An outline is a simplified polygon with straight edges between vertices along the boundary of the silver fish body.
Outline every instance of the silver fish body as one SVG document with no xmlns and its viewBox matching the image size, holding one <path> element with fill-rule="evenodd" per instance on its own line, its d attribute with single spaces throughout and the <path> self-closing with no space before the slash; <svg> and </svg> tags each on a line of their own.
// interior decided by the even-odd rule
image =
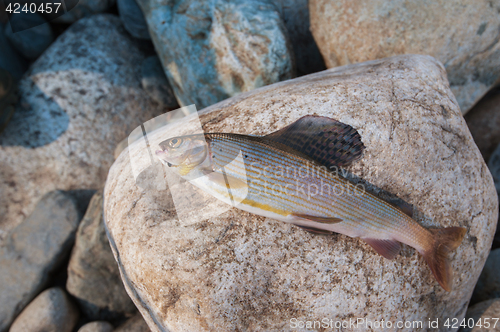
<svg viewBox="0 0 500 332">
<path fill-rule="evenodd" d="M 336 122 L 326 126 L 321 123 L 325 118 L 301 118 L 292 126 L 274 134 L 263 137 L 221 133 L 214 133 L 185 137 L 191 146 L 198 146 L 197 156 L 205 158 L 196 163 L 182 162 L 176 165 L 180 174 L 205 191 L 245 211 L 294 224 L 312 232 L 336 232 L 355 238 L 361 238 L 383 256 L 392 260 L 399 252 L 401 242 L 414 248 L 424 256 L 440 285 L 447 290 L 451 289 L 451 273 L 447 259 L 447 253 L 459 245 L 465 233 L 465 228 L 455 227 L 433 230 L 426 229 L 401 210 L 351 182 L 325 166 L 332 160 L 341 166 L 360 157 L 363 147 L 358 133 L 349 126 Z M 170 140 L 157 153 L 163 161 L 168 160 Z M 199 148 L 205 142 L 206 153 L 200 153 Z M 195 151 L 186 148 L 183 152 L 189 156 Z M 354 145 L 362 146 L 358 149 L 349 149 Z M 321 136 L 318 131 L 328 133 Z"/>
</svg>

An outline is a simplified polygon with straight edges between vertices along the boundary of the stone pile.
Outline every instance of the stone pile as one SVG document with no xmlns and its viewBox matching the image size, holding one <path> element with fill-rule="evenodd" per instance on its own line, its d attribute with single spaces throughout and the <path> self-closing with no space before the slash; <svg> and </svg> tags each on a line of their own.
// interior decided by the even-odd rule
<svg viewBox="0 0 500 332">
<path fill-rule="evenodd" d="M 159 0 L 66 1 L 66 14 L 25 13 L 7 18 L 0 0 L 0 68 L 9 72 L 9 82 L 0 82 L 9 89 L 0 93 L 0 135 L 0 332 L 89 331 L 290 331 L 323 329 L 300 327 L 300 322 L 328 319 L 342 321 L 362 317 L 373 321 L 440 320 L 474 321 L 464 331 L 492 330 L 483 323 L 500 315 L 500 233 L 496 233 L 500 187 L 500 42 L 500 0 L 427 1 L 418 5 L 409 0 L 341 1 L 309 0 L 184 0 L 168 2 Z M 421 255 L 408 246 L 392 261 L 384 259 L 363 242 L 341 235 L 324 236 L 308 233 L 294 226 L 217 204 L 195 207 L 195 195 L 187 199 L 192 213 L 209 210 L 211 217 L 181 221 L 161 166 L 150 153 L 164 135 L 182 134 L 183 127 L 174 125 L 149 133 L 148 150 L 141 135 L 158 115 L 195 103 L 203 131 L 264 135 L 275 131 L 310 113 L 335 118 L 357 129 L 366 148 L 363 158 L 348 170 L 371 185 L 401 198 L 414 206 L 414 220 L 426 227 L 463 226 L 468 231 L 460 247 L 450 255 L 454 277 L 453 290 L 447 293 L 436 282 Z M 151 166 L 138 175 L 132 161 Z M 15 32 L 12 25 L 31 28 Z M 348 331 L 369 331 L 363 327 Z"/>
</svg>

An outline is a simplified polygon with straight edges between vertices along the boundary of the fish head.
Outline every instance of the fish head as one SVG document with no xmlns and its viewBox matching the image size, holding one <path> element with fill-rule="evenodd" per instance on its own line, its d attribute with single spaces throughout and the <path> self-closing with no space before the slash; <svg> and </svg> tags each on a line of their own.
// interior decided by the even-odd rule
<svg viewBox="0 0 500 332">
<path fill-rule="evenodd" d="M 203 163 L 207 160 L 208 152 L 208 145 L 203 134 L 196 135 L 180 136 L 167 139 L 159 144 L 160 149 L 155 152 L 156 155 L 162 163 L 170 167 L 177 167 L 181 175 L 185 175 L 195 168 Z"/>
</svg>

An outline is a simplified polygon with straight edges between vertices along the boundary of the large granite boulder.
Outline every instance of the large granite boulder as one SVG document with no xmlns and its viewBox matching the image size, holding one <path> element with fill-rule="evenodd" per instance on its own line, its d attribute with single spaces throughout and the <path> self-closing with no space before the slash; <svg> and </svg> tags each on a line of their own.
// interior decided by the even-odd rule
<svg viewBox="0 0 500 332">
<path fill-rule="evenodd" d="M 432 57 L 412 55 L 395 57 L 332 69 L 245 93 L 200 111 L 199 117 L 204 131 L 264 135 L 280 129 L 305 115 L 313 114 L 335 118 L 358 129 L 366 149 L 364 157 L 350 168 L 354 174 L 414 205 L 416 221 L 426 227 L 462 226 L 468 229 L 461 246 L 449 256 L 455 278 L 451 292 L 444 291 L 435 280 L 422 256 L 407 245 L 394 261 L 384 259 L 362 241 L 341 235 L 325 236 L 308 233 L 292 225 L 222 206 L 209 207 L 214 216 L 204 219 L 177 219 L 172 195 L 177 191 L 162 190 L 163 173 L 152 175 L 148 149 L 142 147 L 142 140 L 129 146 L 118 158 L 110 170 L 105 189 L 104 213 L 110 241 L 128 292 L 153 331 L 293 331 L 305 321 L 328 319 L 346 321 L 353 317 L 374 321 L 428 320 L 428 318 L 464 317 L 473 289 L 488 254 L 497 220 L 498 201 L 492 178 L 472 138 L 448 84 L 444 67 Z M 153 150 L 160 140 L 186 132 L 185 127 L 175 124 L 148 134 L 148 140 Z M 191 211 L 197 213 L 193 197 Z M 356 331 L 370 330 L 362 325 Z M 149 176 L 152 186 L 144 185 Z"/>
<path fill-rule="evenodd" d="M 0 135 L 0 194 L 0 233 L 14 227 L 33 211 L 36 202 L 46 193 L 53 190 L 96 189 L 102 186 L 114 158 L 113 153 L 116 144 L 125 138 L 132 130 L 143 122 L 165 111 L 143 91 L 140 80 L 141 64 L 146 57 L 124 29 L 119 18 L 112 15 L 96 15 L 76 22 L 60 36 L 33 64 L 20 83 L 18 92 L 20 99 L 13 117 L 6 128 Z"/>
<path fill-rule="evenodd" d="M 401 54 L 427 54 L 435 57 L 444 64 L 448 75 L 450 86 L 464 114 L 494 86 L 500 77 L 500 44 L 498 33 L 500 26 L 500 1 L 496 0 L 425 1 L 419 2 L 408 0 L 344 1 L 310 0 L 311 30 L 328 68 Z"/>
<path fill-rule="evenodd" d="M 212 0 L 208 1 L 182 0 L 170 5 L 165 5 L 164 1 L 154 0 L 137 0 L 148 24 L 151 37 L 178 101 L 183 106 L 195 103 L 199 109 L 242 92 L 252 90 L 261 86 L 288 79 L 293 76 L 293 54 L 286 35 L 286 29 L 275 6 L 266 0 Z"/>
</svg>

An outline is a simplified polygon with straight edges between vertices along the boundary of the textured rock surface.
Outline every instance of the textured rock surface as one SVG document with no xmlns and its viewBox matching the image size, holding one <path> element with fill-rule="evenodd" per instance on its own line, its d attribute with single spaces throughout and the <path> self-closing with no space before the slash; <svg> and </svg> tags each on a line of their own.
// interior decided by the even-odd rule
<svg viewBox="0 0 500 332">
<path fill-rule="evenodd" d="M 323 58 L 310 31 L 310 21 L 308 4 L 308 0 L 271 0 L 278 10 L 287 30 L 294 53 L 296 66 L 297 75 L 300 76 L 320 71 L 326 69 Z"/>
<path fill-rule="evenodd" d="M 111 321 L 135 313 L 136 309 L 126 292 L 121 281 L 118 269 L 109 245 L 104 226 L 102 212 L 102 192 L 99 191 L 93 196 L 86 213 L 78 228 L 75 245 L 73 249 L 68 267 L 68 276 L 66 288 L 78 301 L 83 312 L 88 318 L 93 320 L 102 319 Z"/>
<path fill-rule="evenodd" d="M 136 315 L 136 316 L 128 320 L 123 324 L 116 329 L 115 328 L 115 332 L 147 332 L 151 331 L 141 315 Z"/>
<path fill-rule="evenodd" d="M 4 331 L 20 311 L 29 303 L 48 281 L 50 273 L 54 271 L 65 257 L 69 254 L 70 249 L 74 242 L 74 235 L 78 226 L 79 216 L 75 202 L 66 193 L 55 191 L 45 195 L 28 218 L 16 227 L 3 242 L 0 249 L 0 331 Z"/>
<path fill-rule="evenodd" d="M 13 32 L 10 25 L 6 25 L 5 29 L 5 33 L 9 40 L 24 57 L 31 60 L 35 59 L 45 51 L 54 40 L 54 36 L 51 27 L 47 22 L 44 17 L 36 13 L 26 13 L 22 12 L 11 17 L 11 24 L 13 24 L 19 29 L 27 29 L 21 31 Z"/>
<path fill-rule="evenodd" d="M 120 17 L 126 30 L 133 36 L 136 38 L 151 40 L 149 33 L 147 24 L 140 8 L 135 0 L 117 0 L 117 4 Z"/>
<path fill-rule="evenodd" d="M 71 332 L 76 324 L 79 315 L 78 310 L 74 304 L 70 300 L 66 293 L 61 288 L 55 287 L 46 290 L 36 297 L 23 311 L 16 319 L 8 332 L 44 332 L 48 331 Z"/>
<path fill-rule="evenodd" d="M 492 153 L 500 142 L 500 86 L 491 91 L 476 105 L 465 115 L 465 119 L 473 137 L 485 160 L 488 162 Z"/>
<path fill-rule="evenodd" d="M 487 259 L 478 281 L 472 298 L 470 303 L 477 303 L 496 298 L 500 298 L 500 248 L 495 250 L 491 251 Z"/>
<path fill-rule="evenodd" d="M 499 40 L 500 18 L 500 0 L 490 1 L 484 0 L 436 1 L 428 0 L 418 3 L 408 0 L 399 0 L 395 1 L 379 0 L 366 3 L 362 1 L 342 1 L 310 0 L 311 30 L 328 68 L 401 54 L 428 54 L 435 57 L 445 65 L 451 89 L 456 97 L 461 109 L 464 114 L 493 86 L 500 76 L 500 44 Z"/>
<path fill-rule="evenodd" d="M 57 188 L 66 190 L 81 189 L 96 189 L 102 186 L 113 159 L 113 152 L 117 143 L 124 139 L 132 130 L 143 122 L 166 111 L 144 93 L 140 80 L 140 65 L 145 57 L 122 26 L 119 18 L 111 15 L 95 15 L 90 18 L 80 20 L 65 31 L 35 63 L 20 83 L 19 90 L 20 100 L 14 116 L 5 130 L 0 136 L 0 186 L 0 230 L 5 231 L 20 223 L 33 209 L 35 204 L 44 194 Z"/>
<path fill-rule="evenodd" d="M 470 307 L 467 311 L 466 317 L 467 321 L 471 318 L 477 323 L 480 320 L 482 327 L 476 326 L 472 328 L 466 328 L 459 330 L 462 332 L 496 332 L 500 331 L 500 326 L 497 320 L 500 316 L 500 299 L 493 299 L 479 303 L 478 303 Z M 485 322 L 487 322 L 491 325 L 485 326 Z"/>
<path fill-rule="evenodd" d="M 103 321 L 97 321 L 89 323 L 88 323 L 81 327 L 78 331 L 79 332 L 111 332 L 113 331 L 113 327 L 110 323 Z"/>
<path fill-rule="evenodd" d="M 105 189 L 105 219 L 114 253 L 119 263 L 126 288 L 153 331 L 228 331 L 241 330 L 292 331 L 290 320 L 345 319 L 362 317 L 373 320 L 408 320 L 464 316 L 473 289 L 488 254 L 497 220 L 498 203 L 492 178 L 470 134 L 446 79 L 446 72 L 440 63 L 428 56 L 400 56 L 325 71 L 245 93 L 201 111 L 200 118 L 204 131 L 264 135 L 283 127 L 308 114 L 329 116 L 357 128 L 366 147 L 364 158 L 352 167 L 351 172 L 415 205 L 417 221 L 427 227 L 464 226 L 469 230 L 460 247 L 450 255 L 455 278 L 452 292 L 446 292 L 438 285 L 421 255 L 407 246 L 394 261 L 385 260 L 361 241 L 341 235 L 327 236 L 312 235 L 291 225 L 232 209 L 207 220 L 178 221 L 170 194 L 158 187 L 143 189 L 136 186 L 129 159 L 147 160 L 148 151 L 135 144 L 119 156 L 110 170 Z M 182 133 L 180 126 L 147 136 L 153 148 L 158 140 Z"/>
<path fill-rule="evenodd" d="M 286 30 L 275 7 L 266 0 L 215 0 L 205 1 L 183 0 L 167 7 L 162 0 L 138 0 L 147 21 L 152 39 L 177 99 L 182 106 L 194 104 L 200 109 L 241 92 L 252 90 L 258 87 L 291 78 L 293 74 L 291 48 L 287 41 Z"/>
<path fill-rule="evenodd" d="M 156 55 L 147 58 L 143 61 L 141 69 L 141 81 L 143 89 L 147 92 L 149 96 L 160 104 L 161 106 L 174 109 L 174 108 L 178 108 L 178 104 L 172 89 L 164 72 L 160 61 Z"/>
</svg>

